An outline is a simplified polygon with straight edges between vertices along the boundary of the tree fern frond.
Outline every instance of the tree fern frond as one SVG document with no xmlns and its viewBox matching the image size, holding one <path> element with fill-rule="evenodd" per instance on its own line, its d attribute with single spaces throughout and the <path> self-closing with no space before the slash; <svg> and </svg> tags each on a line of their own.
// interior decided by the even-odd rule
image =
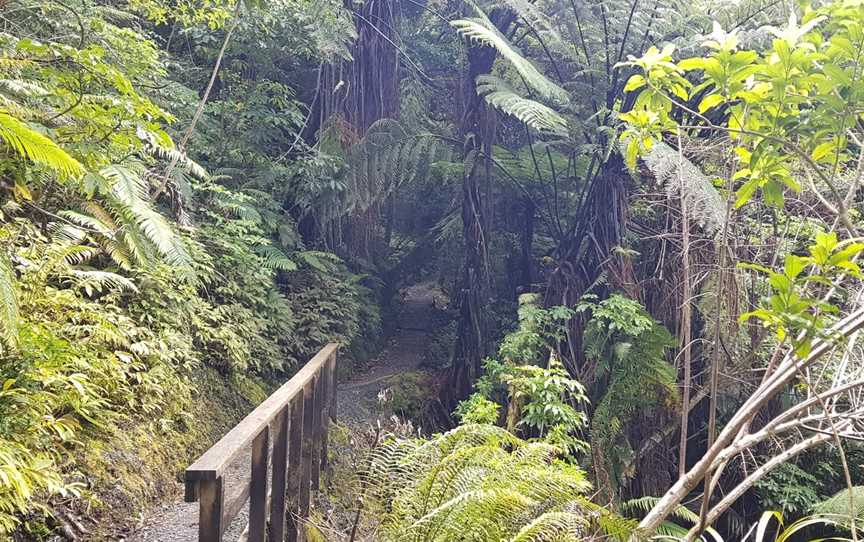
<svg viewBox="0 0 864 542">
<path fill-rule="evenodd" d="M 590 488 L 583 471 L 560 461 L 554 447 L 541 442 L 526 442 L 495 425 L 467 424 L 426 441 L 394 439 L 373 451 L 364 479 L 376 499 L 382 503 L 387 511 L 381 525 L 381 540 L 404 540 L 406 535 L 433 542 L 460 540 L 577 540 L 572 535 L 587 525 L 583 508 L 576 504 Z"/>
<path fill-rule="evenodd" d="M 119 213 L 124 219 L 124 238 L 137 260 L 144 262 L 148 261 L 150 252 L 141 238 L 134 230 L 140 231 L 146 239 L 166 261 L 191 277 L 192 260 L 182 241 L 165 218 L 153 208 L 148 198 L 148 186 L 143 177 L 143 166 L 134 163 L 130 165 L 111 165 L 100 170 L 100 175 L 111 183 L 111 194 L 119 204 Z"/>
<path fill-rule="evenodd" d="M 34 130 L 21 121 L 11 115 L 5 110 L 0 109 L 0 139 L 13 151 L 19 155 L 56 172 L 63 178 L 74 178 L 83 175 L 85 171 L 82 165 L 50 139 Z"/>
<path fill-rule="evenodd" d="M 115 237 L 116 227 L 112 222 L 110 225 L 99 219 L 94 217 L 73 211 L 65 210 L 58 213 L 58 214 L 80 226 L 87 228 L 96 233 L 111 238 Z"/>
<path fill-rule="evenodd" d="M 153 243 L 159 252 L 167 262 L 183 270 L 191 271 L 193 262 L 181 239 L 174 231 L 166 219 L 147 205 L 135 206 L 134 212 L 139 225 L 149 241 Z"/>
<path fill-rule="evenodd" d="M 485 98 L 489 104 L 507 114 L 515 117 L 522 122 L 543 133 L 560 136 L 567 136 L 567 124 L 565 119 L 552 109 L 538 102 L 523 97 L 517 94 L 515 90 L 503 80 L 495 76 L 489 75 L 480 75 L 477 80 L 477 93 Z"/>
<path fill-rule="evenodd" d="M 662 142 L 656 142 L 643 158 L 644 163 L 651 171 L 658 183 L 664 186 L 669 194 L 681 194 L 686 200 L 691 219 L 702 227 L 708 234 L 713 235 L 722 230 L 726 217 L 724 201 L 707 176 L 695 165 L 676 150 Z"/>
<path fill-rule="evenodd" d="M 852 486 L 852 502 L 850 503 L 850 498 L 849 489 L 843 489 L 831 497 L 818 503 L 813 507 L 812 512 L 819 515 L 834 515 L 844 517 L 846 522 L 852 514 L 854 508 L 854 513 L 857 521 L 864 521 L 864 486 Z M 850 509 L 850 504 L 854 507 Z"/>
<path fill-rule="evenodd" d="M 538 92 L 540 96 L 559 105 L 565 105 L 570 102 L 568 93 L 550 80 L 516 49 L 498 30 L 485 14 L 478 9 L 477 17 L 462 19 L 451 22 L 459 34 L 474 42 L 496 49 L 517 71 L 528 85 Z"/>
<path fill-rule="evenodd" d="M 148 187 L 142 176 L 143 172 L 143 167 L 139 164 L 134 164 L 130 165 L 124 165 L 114 164 L 104 167 L 98 173 L 110 183 L 112 195 L 123 204 L 130 207 L 140 205 L 148 200 Z"/>
</svg>

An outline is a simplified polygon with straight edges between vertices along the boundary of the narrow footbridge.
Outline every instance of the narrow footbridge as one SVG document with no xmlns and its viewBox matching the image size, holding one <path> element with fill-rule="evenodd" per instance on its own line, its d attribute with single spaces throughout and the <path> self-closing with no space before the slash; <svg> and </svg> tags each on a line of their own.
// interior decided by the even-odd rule
<svg viewBox="0 0 864 542">
<path fill-rule="evenodd" d="M 185 501 L 200 503 L 198 542 L 221 542 L 226 528 L 249 502 L 249 521 L 238 540 L 247 542 L 292 542 L 303 539 L 302 520 L 308 517 L 312 492 L 319 489 L 321 471 L 327 469 L 328 424 L 336 418 L 336 386 L 337 344 L 328 344 L 293 377 L 271 395 L 185 471 Z M 251 475 L 230 492 L 225 477 L 228 467 L 238 460 L 247 461 Z"/>
</svg>

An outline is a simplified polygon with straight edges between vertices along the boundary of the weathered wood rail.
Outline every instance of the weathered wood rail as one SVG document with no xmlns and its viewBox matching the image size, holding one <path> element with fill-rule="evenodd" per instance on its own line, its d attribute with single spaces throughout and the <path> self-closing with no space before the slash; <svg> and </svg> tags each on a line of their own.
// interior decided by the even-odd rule
<svg viewBox="0 0 864 542">
<path fill-rule="evenodd" d="M 251 542 L 293 542 L 304 539 L 300 522 L 308 516 L 312 492 L 319 489 L 321 471 L 327 468 L 328 423 L 336 418 L 336 344 L 329 344 L 316 354 L 299 372 L 270 396 L 185 470 L 185 497 L 187 502 L 200 501 L 198 542 L 221 542 L 226 529 L 249 500 L 249 521 L 239 540 Z M 251 476 L 228 496 L 224 476 L 229 466 L 251 449 Z"/>
</svg>

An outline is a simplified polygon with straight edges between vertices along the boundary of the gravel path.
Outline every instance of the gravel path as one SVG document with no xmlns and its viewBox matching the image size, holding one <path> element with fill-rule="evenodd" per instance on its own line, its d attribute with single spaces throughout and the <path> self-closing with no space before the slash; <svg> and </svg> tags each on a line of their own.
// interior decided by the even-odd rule
<svg viewBox="0 0 864 542">
<path fill-rule="evenodd" d="M 338 420 L 351 429 L 364 429 L 375 423 L 378 417 L 378 394 L 390 385 L 392 377 L 407 371 L 417 370 L 423 362 L 423 357 L 430 340 L 431 323 L 435 315 L 432 301 L 436 291 L 430 284 L 420 284 L 405 289 L 398 319 L 399 326 L 386 348 L 369 364 L 370 370 L 338 385 Z M 156 509 L 142 522 L 142 526 L 129 537 L 125 542 L 197 542 L 198 516 L 198 503 L 186 503 L 182 501 L 182 485 L 178 484 L 176 501 L 167 503 Z M 226 495 L 231 495 L 233 489 L 248 481 L 250 456 L 248 451 L 235 461 L 226 474 Z M 248 514 L 248 503 L 225 532 L 223 539 L 228 542 L 236 541 L 246 525 Z"/>
</svg>

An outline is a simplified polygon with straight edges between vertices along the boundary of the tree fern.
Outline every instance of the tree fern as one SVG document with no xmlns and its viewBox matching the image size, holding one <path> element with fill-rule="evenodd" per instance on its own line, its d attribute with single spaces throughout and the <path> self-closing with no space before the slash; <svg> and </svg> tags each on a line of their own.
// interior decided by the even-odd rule
<svg viewBox="0 0 864 542">
<path fill-rule="evenodd" d="M 850 490 L 846 488 L 840 491 L 831 497 L 820 502 L 815 505 L 812 510 L 813 514 L 833 516 L 840 518 L 848 518 L 842 520 L 848 524 L 848 519 L 853 513 L 859 525 L 860 530 L 860 522 L 864 520 L 864 486 L 852 486 L 852 500 L 850 503 Z"/>
<path fill-rule="evenodd" d="M 9 114 L 8 111 L 0 109 L 0 138 L 10 150 L 22 157 L 56 172 L 63 178 L 71 178 L 83 175 L 84 171 L 83 166 L 47 137 L 37 132 L 18 119 Z"/>
<path fill-rule="evenodd" d="M 476 17 L 457 20 L 450 23 L 456 28 L 458 33 L 471 41 L 487 47 L 493 48 L 515 68 L 525 82 L 543 98 L 550 100 L 557 105 L 566 105 L 569 101 L 568 93 L 550 80 L 540 71 L 512 45 L 506 37 L 502 35 L 484 13 L 478 9 Z"/>
<path fill-rule="evenodd" d="M 565 119 L 552 109 L 538 102 L 522 97 L 508 84 L 500 78 L 489 75 L 480 75 L 477 80 L 477 93 L 485 98 L 489 104 L 507 114 L 515 117 L 524 123 L 541 132 L 564 137 L 567 133 L 567 124 Z"/>
</svg>

